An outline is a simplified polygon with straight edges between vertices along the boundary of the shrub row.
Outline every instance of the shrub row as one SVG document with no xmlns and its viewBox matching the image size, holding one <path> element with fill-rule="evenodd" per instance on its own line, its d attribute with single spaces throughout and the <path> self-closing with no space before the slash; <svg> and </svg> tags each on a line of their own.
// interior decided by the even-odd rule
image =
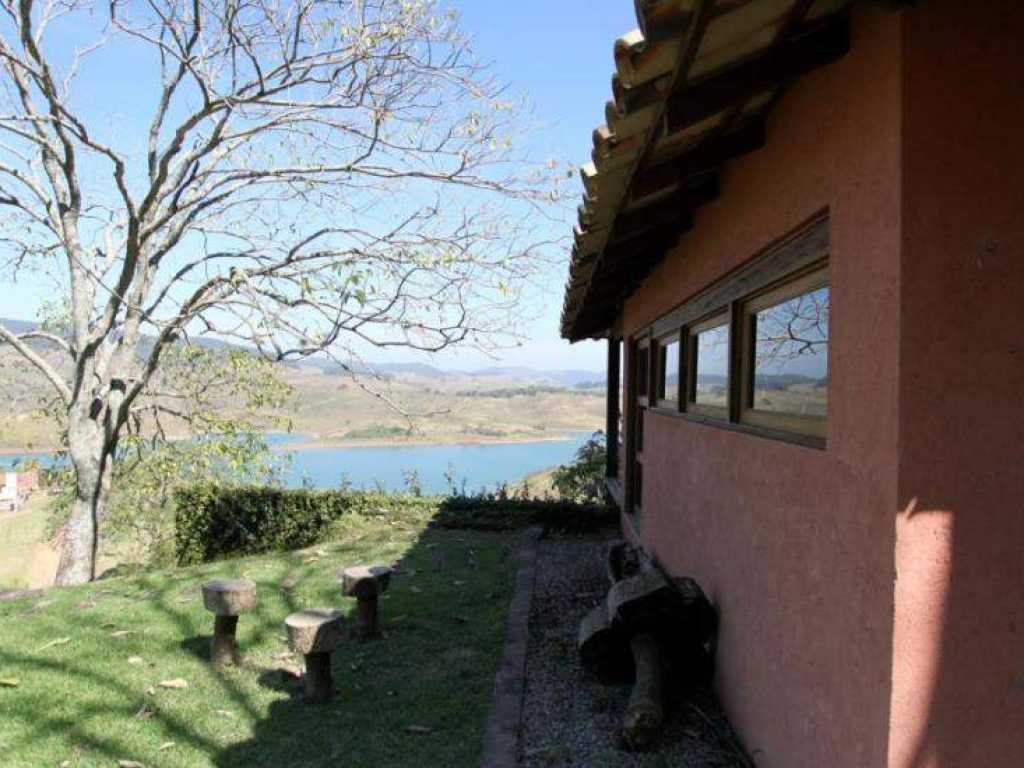
<svg viewBox="0 0 1024 768">
<path fill-rule="evenodd" d="M 485 530 L 512 530 L 531 525 L 543 525 L 547 530 L 584 531 L 616 524 L 618 514 L 612 507 L 547 499 L 528 499 L 509 497 L 504 494 L 446 497 L 422 497 L 400 494 L 385 494 L 346 490 L 288 489 L 258 486 L 202 485 L 179 490 L 175 496 L 176 513 L 175 552 L 179 564 L 206 562 L 220 558 L 308 547 L 327 538 L 333 523 L 346 514 L 373 516 L 432 518 L 431 524 L 437 527 Z"/>
</svg>

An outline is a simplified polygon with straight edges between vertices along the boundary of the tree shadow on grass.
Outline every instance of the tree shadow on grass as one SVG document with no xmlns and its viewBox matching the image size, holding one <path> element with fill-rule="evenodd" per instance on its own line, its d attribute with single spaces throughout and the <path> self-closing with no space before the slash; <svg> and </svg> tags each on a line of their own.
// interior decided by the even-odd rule
<svg viewBox="0 0 1024 768">
<path fill-rule="evenodd" d="M 403 556 L 388 593 L 380 601 L 383 638 L 366 643 L 349 638 L 331 657 L 335 696 L 329 703 L 316 705 L 304 699 L 301 682 L 265 672 L 259 681 L 281 694 L 255 727 L 251 738 L 219 752 L 214 763 L 219 768 L 289 765 L 383 765 L 394 766 L 471 765 L 477 762 L 504 636 L 504 621 L 516 565 L 509 556 L 516 534 L 425 529 Z"/>
<path fill-rule="evenodd" d="M 277 766 L 326 763 L 344 759 L 349 765 L 467 765 L 476 761 L 503 639 L 503 622 L 515 570 L 509 555 L 515 535 L 425 529 L 405 547 L 384 529 L 379 539 L 320 545 L 329 553 L 316 558 L 307 551 L 216 563 L 179 573 L 153 573 L 129 579 L 112 579 L 82 591 L 58 591 L 35 603 L 24 600 L 0 613 L 0 626 L 12 615 L 25 618 L 24 634 L 0 639 L 0 673 L 20 676 L 22 685 L 4 702 L 7 724 L 0 764 L 31 764 L 43 752 L 57 763 L 81 751 L 112 764 L 127 759 L 151 765 Z M 301 658 L 285 660 L 283 618 L 293 611 L 314 606 L 341 606 L 347 615 L 354 614 L 355 602 L 343 597 L 334 576 L 339 567 L 367 561 L 369 552 L 401 555 L 401 566 L 380 606 L 384 638 L 374 643 L 346 643 L 332 658 L 338 696 L 325 706 L 310 706 L 301 696 L 301 687 L 277 671 L 283 666 L 301 666 Z M 240 667 L 217 671 L 206 663 L 214 617 L 203 609 L 198 587 L 205 579 L 244 574 L 258 583 L 259 606 L 240 620 L 238 640 L 244 661 Z M 158 684 L 169 677 L 186 679 L 187 689 L 165 691 Z M 71 635 L 69 644 L 42 651 L 45 640 Z M 160 744 L 175 743 L 168 754 L 158 751 Z"/>
</svg>

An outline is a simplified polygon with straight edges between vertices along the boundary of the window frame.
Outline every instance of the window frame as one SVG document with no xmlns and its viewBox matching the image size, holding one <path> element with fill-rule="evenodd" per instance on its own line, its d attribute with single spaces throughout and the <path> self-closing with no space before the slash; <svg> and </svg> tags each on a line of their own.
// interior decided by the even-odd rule
<svg viewBox="0 0 1024 768">
<path fill-rule="evenodd" d="M 801 435 L 825 440 L 827 427 L 827 405 L 824 417 L 766 411 L 753 406 L 756 358 L 756 317 L 757 313 L 822 288 L 831 288 L 827 261 L 822 261 L 785 278 L 744 300 L 740 305 L 740 327 L 742 347 L 739 408 L 739 423 L 762 429 Z"/>
<path fill-rule="evenodd" d="M 748 262 L 631 336 L 633 343 L 647 347 L 647 395 L 656 394 L 658 385 L 655 353 L 657 340 L 677 335 L 680 343 L 680 379 L 678 404 L 650 397 L 635 397 L 633 418 L 641 407 L 651 415 L 668 416 L 706 425 L 823 450 L 827 447 L 828 414 L 822 418 L 777 414 L 780 418 L 760 418 L 766 413 L 746 405 L 753 386 L 753 328 L 749 310 L 770 296 L 773 300 L 765 306 L 774 306 L 785 293 L 791 298 L 807 291 L 798 289 L 823 276 L 817 287 L 829 287 L 830 221 L 828 209 L 822 209 L 804 224 L 766 248 Z M 691 400 L 691 390 L 696 384 L 696 333 L 724 324 L 729 328 L 728 385 L 728 407 L 702 405 Z M 642 450 L 632 454 L 642 462 Z"/>
<path fill-rule="evenodd" d="M 685 412 L 699 415 L 705 418 L 728 422 L 733 402 L 734 378 L 731 361 L 734 353 L 734 343 L 732 327 L 732 315 L 730 308 L 726 307 L 685 327 L 688 350 L 686 372 L 686 395 L 684 403 Z M 726 404 L 722 406 L 696 402 L 697 380 L 697 368 L 699 348 L 697 341 L 699 334 L 721 327 L 725 327 L 729 342 L 726 391 Z"/>
<path fill-rule="evenodd" d="M 674 411 L 682 410 L 684 386 L 686 378 L 684 362 L 685 360 L 683 334 L 680 328 L 652 339 L 653 356 L 656 361 L 653 378 L 653 392 L 655 396 L 651 405 L 654 409 L 666 409 Z M 663 396 L 667 389 L 667 350 L 673 344 L 677 344 L 676 355 L 677 381 L 677 389 L 675 398 L 667 398 Z M 664 350 L 666 357 L 663 364 L 662 355 Z"/>
</svg>

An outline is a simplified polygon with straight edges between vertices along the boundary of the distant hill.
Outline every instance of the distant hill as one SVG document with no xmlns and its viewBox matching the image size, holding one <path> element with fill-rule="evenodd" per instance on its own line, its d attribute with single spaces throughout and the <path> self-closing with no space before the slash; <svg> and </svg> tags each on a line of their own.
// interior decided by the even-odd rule
<svg viewBox="0 0 1024 768">
<path fill-rule="evenodd" d="M 388 362 L 355 367 L 357 373 L 377 373 L 389 378 L 418 378 L 438 381 L 462 377 L 508 381 L 545 385 L 556 385 L 569 388 L 585 385 L 589 388 L 603 385 L 605 378 L 604 372 L 574 369 L 558 370 L 546 370 L 523 366 L 494 366 L 468 370 L 446 369 L 420 362 Z M 310 358 L 287 364 L 291 367 L 306 367 L 315 369 L 329 375 L 340 375 L 343 371 L 340 365 L 332 360 L 320 358 Z M 195 345 L 211 349 L 221 349 L 238 348 L 242 346 L 214 338 L 200 337 L 192 340 Z M 0 323 L 15 333 L 23 333 L 38 327 L 37 323 L 5 318 L 0 318 Z"/>
</svg>

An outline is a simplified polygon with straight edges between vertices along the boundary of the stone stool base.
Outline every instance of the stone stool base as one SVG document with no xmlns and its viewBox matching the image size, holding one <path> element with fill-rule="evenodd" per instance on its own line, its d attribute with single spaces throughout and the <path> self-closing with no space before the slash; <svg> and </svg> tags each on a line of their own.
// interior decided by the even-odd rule
<svg viewBox="0 0 1024 768">
<path fill-rule="evenodd" d="M 240 662 L 237 645 L 236 633 L 239 616 L 225 616 L 215 615 L 214 635 L 211 640 L 210 660 L 215 666 L 236 665 Z"/>
</svg>

